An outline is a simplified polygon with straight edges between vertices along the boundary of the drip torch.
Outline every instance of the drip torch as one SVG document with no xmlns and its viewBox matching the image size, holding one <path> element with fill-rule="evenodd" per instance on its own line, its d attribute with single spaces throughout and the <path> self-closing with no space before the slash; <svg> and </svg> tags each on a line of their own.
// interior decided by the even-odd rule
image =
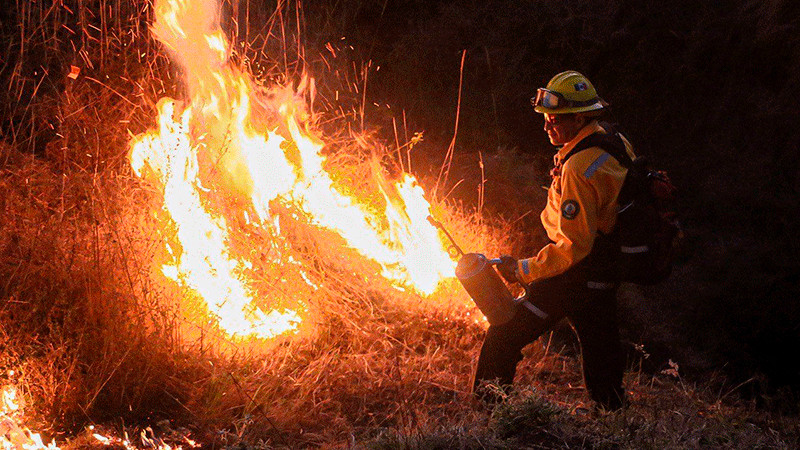
<svg viewBox="0 0 800 450">
<path fill-rule="evenodd" d="M 524 286 L 525 292 L 515 299 L 494 267 L 502 262 L 500 258 L 488 259 L 485 255 L 478 253 L 464 253 L 450 234 L 439 221 L 430 216 L 426 219 L 435 227 L 442 231 L 448 239 L 451 245 L 448 250 L 452 257 L 459 257 L 455 272 L 456 276 L 462 285 L 491 325 L 501 325 L 507 323 L 513 316 L 517 306 L 521 304 L 543 319 L 547 319 L 547 314 L 529 301 L 531 286 Z"/>
</svg>

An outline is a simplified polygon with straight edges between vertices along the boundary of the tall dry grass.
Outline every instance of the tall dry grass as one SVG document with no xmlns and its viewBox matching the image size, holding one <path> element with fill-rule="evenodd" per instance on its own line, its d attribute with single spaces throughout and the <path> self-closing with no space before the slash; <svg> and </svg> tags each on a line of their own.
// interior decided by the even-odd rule
<svg viewBox="0 0 800 450">
<path fill-rule="evenodd" d="M 149 2 L 81 1 L 76 4 L 16 1 L 3 22 L 3 142 L 0 152 L 1 223 L 0 228 L 0 380 L 21 385 L 32 424 L 72 436 L 89 423 L 103 423 L 120 433 L 168 419 L 173 427 L 184 425 L 205 443 L 225 446 L 288 447 L 365 445 L 377 448 L 471 448 L 533 446 L 574 446 L 673 447 L 745 443 L 778 447 L 797 442 L 796 422 L 777 423 L 743 403 L 728 405 L 714 389 L 722 383 L 696 386 L 665 376 L 633 371 L 627 374 L 634 404 L 627 412 L 609 417 L 584 413 L 580 374 L 570 346 L 549 338 L 529 347 L 519 380 L 537 389 L 513 394 L 507 409 L 484 411 L 474 405 L 467 391 L 484 324 L 455 281 L 429 299 L 396 290 L 377 275 L 378 267 L 343 248 L 336 236 L 299 222 L 286 221 L 283 226 L 293 255 L 320 289 L 306 299 L 309 313 L 301 333 L 267 342 L 242 342 L 223 335 L 189 292 L 164 279 L 153 262 L 166 259 L 158 220 L 159 194 L 133 176 L 126 163 L 129 137 L 153 126 L 156 101 L 166 95 L 181 97 L 180 77 L 166 54 L 147 32 L 151 11 Z M 412 170 L 430 187 L 439 168 L 416 156 L 420 136 L 403 112 L 368 106 L 372 77 L 377 69 L 345 40 L 328 40 L 342 24 L 363 21 L 376 6 L 359 1 L 329 4 L 321 13 L 323 26 L 309 29 L 301 4 L 287 1 L 257 9 L 251 1 L 223 3 L 233 20 L 227 28 L 243 45 L 234 58 L 267 83 L 295 81 L 305 68 L 318 77 L 318 94 L 312 107 L 316 125 L 329 138 L 330 162 L 351 185 L 359 186 L 377 156 L 386 171 Z M 436 214 L 464 249 L 494 255 L 534 245 L 515 232 L 535 221 L 537 214 L 526 211 L 504 217 L 481 215 L 449 194 L 464 186 L 477 193 L 487 173 L 514 173 L 516 185 L 528 181 L 519 171 L 520 160 L 540 170 L 540 161 L 512 148 L 480 160 L 455 160 L 452 181 L 433 202 Z M 290 294 L 296 290 L 273 282 L 282 275 L 256 258 L 253 282 L 268 306 L 271 289 Z M 264 235 L 243 229 L 232 241 L 238 249 L 257 249 Z M 76 80 L 65 76 L 72 65 L 82 69 Z M 534 184 L 527 193 L 533 200 L 543 195 Z M 509 208 L 517 207 L 506 190 Z M 306 48 L 305 37 L 319 45 Z"/>
<path fill-rule="evenodd" d="M 310 312 L 300 335 L 277 338 L 274 342 L 244 342 L 226 337 L 193 299 L 194 293 L 173 285 L 159 274 L 154 262 L 166 259 L 158 222 L 158 193 L 134 177 L 126 164 L 129 136 L 153 126 L 156 102 L 164 95 L 181 95 L 180 79 L 161 48 L 152 41 L 145 26 L 151 10 L 147 2 L 129 4 L 101 1 L 77 5 L 17 2 L 11 14 L 17 25 L 4 43 L 14 52 L 3 78 L 7 88 L 2 166 L 2 303 L 0 321 L 5 347 L 0 362 L 15 374 L 7 380 L 22 386 L 31 406 L 30 419 L 55 430 L 73 432 L 89 423 L 116 419 L 135 424 L 164 418 L 208 430 L 230 429 L 225 438 L 253 442 L 320 444 L 381 427 L 411 430 L 443 420 L 472 415 L 466 392 L 482 323 L 455 282 L 430 299 L 398 291 L 377 275 L 379 268 L 343 247 L 337 236 L 298 222 L 285 221 L 284 232 L 293 242 L 291 251 L 320 289 L 305 301 Z M 332 87 L 319 93 L 319 128 L 333 130 L 331 163 L 351 185 L 358 186 L 375 156 L 394 171 L 402 164 L 395 155 L 400 151 L 359 130 L 365 128 L 358 108 L 330 110 L 335 101 Z M 263 43 L 236 54 L 242 65 L 266 64 L 261 79 L 290 82 L 306 63 L 297 29 L 290 29 L 298 5 L 283 4 L 273 11 L 268 27 L 252 38 Z M 504 241 L 467 209 L 437 201 L 437 214 L 465 248 L 498 252 Z M 279 290 L 291 294 L 295 287 L 275 284 L 278 268 L 256 266 L 254 287 L 266 301 Z M 340 81 L 342 104 L 359 105 L 358 83 L 365 83 L 363 68 L 343 66 L 342 73 L 359 82 Z M 261 235 L 242 231 L 232 245 L 258 249 Z M 77 79 L 66 77 L 72 65 L 81 68 Z M 282 51 L 273 54 L 273 40 Z"/>
</svg>

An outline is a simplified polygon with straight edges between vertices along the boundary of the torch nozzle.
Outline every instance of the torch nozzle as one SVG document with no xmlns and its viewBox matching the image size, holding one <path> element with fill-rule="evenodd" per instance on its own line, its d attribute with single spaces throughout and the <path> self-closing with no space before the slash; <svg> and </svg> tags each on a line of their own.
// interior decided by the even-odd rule
<svg viewBox="0 0 800 450">
<path fill-rule="evenodd" d="M 455 250 L 456 254 L 452 256 L 463 256 L 464 253 L 447 230 L 444 227 L 442 223 L 434 219 L 432 215 L 428 215 L 427 219 L 433 226 L 441 230 L 446 236 L 451 243 L 451 247 L 448 248 L 448 253 L 452 254 L 451 250 Z"/>
</svg>

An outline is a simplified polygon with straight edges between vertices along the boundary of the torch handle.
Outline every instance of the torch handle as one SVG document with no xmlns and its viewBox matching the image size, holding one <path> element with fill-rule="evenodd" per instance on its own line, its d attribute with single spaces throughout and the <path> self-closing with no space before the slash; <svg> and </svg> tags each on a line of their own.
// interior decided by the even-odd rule
<svg viewBox="0 0 800 450">
<path fill-rule="evenodd" d="M 530 301 L 531 293 L 533 287 L 533 283 L 527 284 L 522 284 L 524 290 L 523 294 L 513 300 L 516 305 L 522 305 L 537 316 L 543 320 L 546 320 L 549 316 L 548 314 L 539 308 Z"/>
<path fill-rule="evenodd" d="M 457 252 L 457 256 L 464 256 L 464 252 L 462 250 L 457 244 L 453 238 L 450 234 L 439 221 L 435 220 L 430 214 L 427 219 L 433 226 L 441 230 L 447 237 L 451 244 L 451 248 Z"/>
<path fill-rule="evenodd" d="M 520 282 L 520 284 L 524 290 L 523 294 L 513 300 L 515 305 L 521 305 L 528 309 L 543 320 L 547 319 L 548 314 L 546 313 L 529 301 L 530 299 L 534 283 L 527 284 Z M 487 264 L 495 265 L 499 264 L 503 261 L 499 258 L 488 259 Z"/>
</svg>

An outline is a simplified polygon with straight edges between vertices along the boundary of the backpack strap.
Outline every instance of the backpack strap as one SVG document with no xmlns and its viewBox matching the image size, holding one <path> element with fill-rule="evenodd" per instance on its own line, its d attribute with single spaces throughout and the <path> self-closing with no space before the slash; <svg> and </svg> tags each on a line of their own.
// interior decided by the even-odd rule
<svg viewBox="0 0 800 450">
<path fill-rule="evenodd" d="M 629 168 L 634 164 L 628 153 L 619 132 L 615 131 L 613 126 L 604 122 L 599 124 L 608 133 L 594 133 L 586 137 L 577 143 L 567 154 L 561 162 L 562 166 L 572 155 L 589 148 L 598 147 L 610 154 L 614 158 L 625 168 Z"/>
</svg>

